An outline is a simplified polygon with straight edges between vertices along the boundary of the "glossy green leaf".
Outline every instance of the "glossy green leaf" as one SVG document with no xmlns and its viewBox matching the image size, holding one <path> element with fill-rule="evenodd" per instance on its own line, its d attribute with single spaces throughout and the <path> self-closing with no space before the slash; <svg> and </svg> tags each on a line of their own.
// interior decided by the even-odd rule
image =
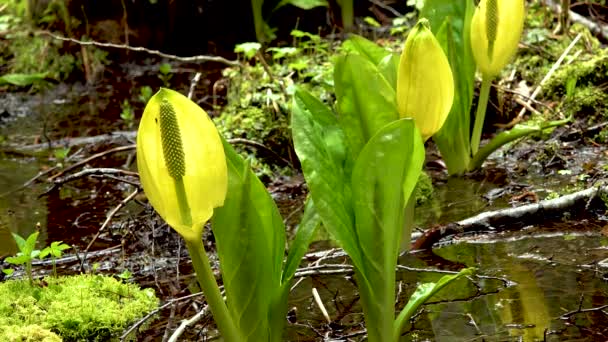
<svg viewBox="0 0 608 342">
<path fill-rule="evenodd" d="M 26 263 L 32 260 L 32 257 L 29 255 L 27 255 L 19 253 L 17 256 L 13 257 L 7 257 L 5 260 L 7 263 L 15 265 L 21 265 Z"/>
<path fill-rule="evenodd" d="M 337 100 L 337 110 L 340 117 L 340 123 L 347 138 L 351 153 L 354 161 L 363 147 L 371 137 L 387 124 L 398 119 L 399 115 L 397 111 L 395 92 L 393 88 L 374 64 L 359 54 L 350 54 L 337 58 L 334 69 L 334 81 Z M 369 96 L 371 91 L 374 96 Z"/>
<path fill-rule="evenodd" d="M 13 236 L 18 247 L 21 253 L 27 256 L 29 256 L 34 252 L 36 244 L 39 234 L 40 233 L 36 231 L 28 236 L 27 239 L 23 239 L 22 237 L 17 234 L 13 233 Z"/>
<path fill-rule="evenodd" d="M 299 89 L 295 92 L 292 110 L 292 120 L 291 124 L 295 151 L 301 163 L 303 172 L 316 208 L 326 228 L 333 238 L 337 240 L 350 256 L 355 265 L 360 265 L 360 258 L 357 239 L 355 235 L 349 182 L 350 176 L 345 138 L 334 113 L 325 105 L 305 90 Z"/>
<path fill-rule="evenodd" d="M 42 259 L 48 256 L 48 255 L 52 255 L 53 257 L 60 258 L 63 253 L 63 251 L 71 248 L 69 245 L 65 244 L 61 241 L 53 241 L 50 246 L 48 246 L 41 250 L 40 253 L 39 258 Z"/>
<path fill-rule="evenodd" d="M 566 124 L 566 123 L 570 122 L 571 118 L 561 120 L 548 122 L 548 123 L 537 125 L 532 125 L 518 124 L 508 131 L 502 132 L 494 137 L 490 142 L 483 146 L 473 158 L 469 166 L 469 170 L 474 170 L 480 167 L 487 158 L 492 153 L 502 146 L 517 139 L 521 138 L 534 133 L 538 133 L 544 130 Z"/>
<path fill-rule="evenodd" d="M 474 6 L 471 0 L 460 1 L 438 0 L 427 1 L 421 15 L 428 18 L 440 44 L 444 50 L 452 68 L 455 84 L 454 104 L 448 117 L 442 129 L 432 138 L 437 144 L 450 174 L 460 174 L 466 172 L 471 158 L 470 137 L 470 114 L 473 97 L 475 68 L 476 68 L 470 46 L 470 32 L 469 28 Z"/>
<path fill-rule="evenodd" d="M 400 60 L 400 56 L 396 54 L 391 53 L 383 58 L 378 65 L 378 68 L 391 87 L 396 91 L 396 87 L 398 71 Z"/>
<path fill-rule="evenodd" d="M 269 320 L 272 298 L 279 293 L 281 286 L 281 277 L 285 245 L 285 228 L 278 209 L 262 183 L 255 176 L 247 164 L 234 150 L 230 145 L 223 140 L 229 175 L 229 180 L 227 196 L 222 207 L 216 209 L 212 222 L 212 228 L 216 239 L 224 286 L 226 291 L 228 309 L 237 328 L 247 341 L 267 341 L 270 333 Z M 271 327 L 280 331 L 283 327 Z"/>
<path fill-rule="evenodd" d="M 361 36 L 353 34 L 342 44 L 342 48 L 346 51 L 358 54 L 364 57 L 375 65 L 379 65 L 384 58 L 392 52 L 367 39 Z"/>
<path fill-rule="evenodd" d="M 18 234 L 14 233 L 12 233 L 14 239 L 18 248 L 22 253 L 26 247 L 26 240 Z M 36 236 L 38 235 L 38 232 L 35 232 Z"/>
<path fill-rule="evenodd" d="M 412 295 L 407 303 L 398 316 L 394 323 L 393 337 L 393 341 L 398 341 L 405 325 L 422 305 L 429 299 L 446 286 L 464 276 L 468 276 L 472 275 L 475 269 L 471 268 L 465 268 L 456 274 L 443 276 L 440 280 L 435 283 L 426 283 L 420 284 Z"/>
<path fill-rule="evenodd" d="M 308 246 L 312 240 L 317 229 L 321 223 L 321 218 L 313 202 L 312 198 L 308 198 L 306 203 L 304 212 L 301 221 L 298 226 L 296 234 L 288 255 L 282 277 L 282 283 L 285 284 L 289 283 L 296 271 L 302 259 L 308 250 Z"/>
<path fill-rule="evenodd" d="M 391 341 L 392 327 L 394 319 L 395 287 L 395 273 L 404 223 L 406 206 L 419 177 L 424 159 L 424 143 L 412 119 L 402 119 L 393 122 L 380 129 L 363 148 L 355 164 L 352 175 L 353 205 L 356 218 L 356 232 L 362 257 L 363 267 L 359 268 L 358 283 L 366 319 L 368 337 L 369 341 Z"/>
<path fill-rule="evenodd" d="M 283 330 L 275 328 L 284 326 L 288 305 L 288 297 L 293 277 L 302 259 L 308 250 L 308 247 L 317 229 L 321 223 L 321 218 L 316 209 L 310 196 L 306 203 L 304 212 L 291 247 L 289 251 L 282 276 L 282 282 L 280 291 L 275 296 L 271 304 L 269 320 L 270 324 L 273 328 L 271 332 L 272 336 L 270 341 L 281 341 Z"/>
</svg>

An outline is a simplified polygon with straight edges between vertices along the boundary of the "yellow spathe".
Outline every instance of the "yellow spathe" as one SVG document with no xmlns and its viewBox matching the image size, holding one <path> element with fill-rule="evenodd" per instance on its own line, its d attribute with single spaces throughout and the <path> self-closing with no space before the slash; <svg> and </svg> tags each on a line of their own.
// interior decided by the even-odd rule
<svg viewBox="0 0 608 342">
<path fill-rule="evenodd" d="M 486 76 L 493 77 L 499 74 L 516 52 L 519 41 L 523 30 L 525 13 L 524 0 L 481 0 L 472 17 L 470 34 L 471 46 L 475 61 L 479 70 Z"/>
<path fill-rule="evenodd" d="M 454 96 L 454 81 L 452 72 L 446 56 L 435 37 L 430 30 L 428 21 L 422 18 L 408 35 L 400 60 L 396 89 L 398 109 L 401 117 L 413 118 L 424 140 L 428 139 L 442 127 L 450 111 Z"/>
<path fill-rule="evenodd" d="M 188 98 L 173 90 L 162 88 L 148 102 L 139 126 L 137 138 L 137 162 L 141 183 L 150 203 L 165 221 L 185 238 L 200 238 L 204 223 L 213 215 L 213 209 L 223 205 L 227 189 L 227 169 L 224 151 L 218 131 L 206 112 Z"/>
</svg>

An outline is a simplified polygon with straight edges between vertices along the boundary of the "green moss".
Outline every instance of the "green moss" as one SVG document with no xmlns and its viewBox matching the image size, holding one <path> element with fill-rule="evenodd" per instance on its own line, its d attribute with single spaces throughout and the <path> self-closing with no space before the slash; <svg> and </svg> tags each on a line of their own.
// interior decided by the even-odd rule
<svg viewBox="0 0 608 342">
<path fill-rule="evenodd" d="M 238 106 L 230 106 L 225 109 L 220 117 L 214 119 L 217 127 L 222 135 L 227 139 L 241 138 L 262 144 L 283 158 L 288 160 L 291 147 L 291 140 L 287 116 L 282 113 L 274 113 L 272 109 L 268 108 L 250 107 L 242 108 Z M 281 162 L 277 162 L 276 157 L 266 151 L 247 144 L 234 144 L 235 148 L 239 151 L 244 158 L 248 159 L 257 176 L 262 177 L 270 177 L 276 169 L 270 165 L 279 165 L 286 166 Z M 266 158 L 259 158 L 262 156 Z"/>
<path fill-rule="evenodd" d="M 18 325 L 8 326 L 0 326 L 0 340 L 8 342 L 61 342 L 62 340 L 59 336 L 48 329 L 43 328 L 39 325 L 33 324 L 34 325 L 16 326 Z"/>
<path fill-rule="evenodd" d="M 547 22 L 555 19 L 552 13 L 542 6 L 532 5 L 528 13 L 524 40 L 527 46 L 519 50 L 517 59 L 513 62 L 521 77 L 532 90 L 538 85 L 575 37 L 580 33 L 582 37 L 577 44 L 556 71 L 542 88 L 542 92 L 538 100 L 545 102 L 552 102 L 557 104 L 555 112 L 563 112 L 566 116 L 573 115 L 577 117 L 589 117 L 591 121 L 596 121 L 597 117 L 608 116 L 608 96 L 602 87 L 608 82 L 608 53 L 586 27 L 578 24 L 572 25 L 569 34 L 557 37 L 552 35 L 546 24 Z M 567 95 L 567 85 L 576 80 L 576 86 Z M 576 60 L 570 60 L 577 53 Z"/>
<path fill-rule="evenodd" d="M 420 205 L 425 203 L 429 201 L 433 198 L 434 194 L 434 190 L 431 177 L 423 171 L 421 173 L 415 189 L 414 191 L 414 195 L 416 199 L 416 205 Z"/>
<path fill-rule="evenodd" d="M 563 66 L 555 72 L 554 76 L 546 83 L 546 95 L 565 95 L 567 81 L 570 79 L 576 79 L 577 88 L 584 88 L 592 86 L 599 86 L 608 82 L 608 53 L 600 50 L 597 55 L 587 57 L 578 59 L 577 61 L 566 66 Z"/>
<path fill-rule="evenodd" d="M 34 325 L 53 331 L 67 341 L 105 341 L 114 339 L 133 323 L 158 306 L 158 300 L 151 289 L 140 290 L 136 285 L 123 283 L 113 278 L 99 275 L 78 275 L 58 278 L 47 278 L 43 281 L 48 285 L 42 287 L 36 286 L 30 287 L 27 281 L 15 280 L 0 284 L 0 329 L 8 331 L 7 327 L 15 326 L 22 327 Z"/>
</svg>

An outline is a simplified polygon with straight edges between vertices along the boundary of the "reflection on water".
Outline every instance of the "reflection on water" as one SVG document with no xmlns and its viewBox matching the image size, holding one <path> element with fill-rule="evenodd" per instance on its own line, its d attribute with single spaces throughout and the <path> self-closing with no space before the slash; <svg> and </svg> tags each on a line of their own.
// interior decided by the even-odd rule
<svg viewBox="0 0 608 342">
<path fill-rule="evenodd" d="M 604 249 L 600 236 L 593 234 L 568 235 L 568 239 L 561 234 L 545 235 L 547 234 L 487 243 L 466 243 L 449 246 L 436 250 L 436 254 L 449 260 L 480 268 L 481 272 L 506 278 L 515 284 L 494 293 L 477 296 L 473 299 L 427 305 L 428 315 L 417 324 L 417 328 L 429 328 L 437 341 L 487 340 L 560 341 L 572 339 L 585 340 L 594 336 L 591 340 L 606 340 L 608 334 L 602 326 L 608 321 L 608 316 L 600 311 L 575 314 L 570 322 L 559 317 L 567 312 L 583 308 L 600 307 L 608 302 L 608 285 L 594 265 L 608 255 L 608 250 Z M 451 292 L 457 298 L 467 298 L 465 293 Z M 607 335 L 598 336 L 597 331 Z"/>
<path fill-rule="evenodd" d="M 449 177 L 445 183 L 435 186 L 434 191 L 434 197 L 427 202 L 416 208 L 416 224 L 421 227 L 427 227 L 436 224 L 444 224 L 457 221 L 474 215 L 480 212 L 508 206 L 508 204 L 505 200 L 500 198 L 494 199 L 490 202 L 483 196 L 487 196 L 494 191 L 499 191 L 498 186 L 490 182 L 456 177 Z"/>
<path fill-rule="evenodd" d="M 25 237 L 32 233 L 36 228 L 38 222 L 43 229 L 39 238 L 42 242 L 46 240 L 46 233 L 45 231 L 47 214 L 46 205 L 44 198 L 38 198 L 41 188 L 34 186 L 21 191 L 15 191 L 24 183 L 35 176 L 39 171 L 40 165 L 34 160 L 17 160 L 11 159 L 6 156 L 0 155 L 0 192 L 3 196 L 0 197 L 0 257 L 16 253 L 16 247 L 12 238 L 11 233 L 13 232 Z"/>
</svg>

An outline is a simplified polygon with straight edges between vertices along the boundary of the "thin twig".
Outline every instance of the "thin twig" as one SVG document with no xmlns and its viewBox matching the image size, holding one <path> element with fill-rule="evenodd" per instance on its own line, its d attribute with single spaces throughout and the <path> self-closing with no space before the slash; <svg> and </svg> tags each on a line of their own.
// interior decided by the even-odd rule
<svg viewBox="0 0 608 342">
<path fill-rule="evenodd" d="M 192 100 L 193 95 L 196 87 L 198 83 L 200 80 L 202 74 L 201 72 L 197 72 L 194 76 L 190 84 L 188 95 L 187 94 L 188 99 Z"/>
<path fill-rule="evenodd" d="M 273 155 L 275 157 L 280 160 L 287 165 L 293 168 L 293 167 L 292 163 L 288 160 L 284 158 L 274 151 L 268 147 L 261 143 L 252 140 L 241 138 L 235 138 L 233 139 L 229 139 L 228 142 L 232 144 L 242 144 L 247 145 L 258 148 L 258 149 L 262 149 Z"/>
<path fill-rule="evenodd" d="M 135 149 L 136 145 L 132 143 L 132 145 L 121 146 L 117 147 L 98 153 L 80 161 L 64 169 L 58 173 L 48 178 L 47 181 L 52 181 L 57 178 L 61 176 L 67 172 L 79 167 L 91 161 L 109 154 L 119 152 Z"/>
<path fill-rule="evenodd" d="M 181 297 L 172 299 L 166 302 L 166 303 L 152 311 L 129 327 L 120 337 L 120 341 L 124 341 L 127 337 L 130 334 L 136 329 L 161 311 L 174 304 L 180 301 L 186 300 L 201 296 L 204 294 L 200 292 Z"/>
<path fill-rule="evenodd" d="M 170 331 L 173 324 L 173 320 L 175 315 L 176 307 L 176 306 L 174 303 L 171 307 L 170 315 L 169 316 L 167 326 L 165 327 L 165 331 L 162 338 L 161 342 L 165 342 L 168 340 L 169 336 L 169 331 Z"/>
<path fill-rule="evenodd" d="M 397 17 L 403 17 L 403 14 L 402 14 L 393 8 L 380 1 L 376 0 L 369 0 L 371 3 L 390 12 Z"/>
<path fill-rule="evenodd" d="M 67 176 L 62 178 L 56 179 L 52 181 L 53 185 L 43 193 L 39 196 L 42 196 L 49 193 L 61 185 L 74 180 L 88 176 L 100 175 L 103 176 L 114 175 L 118 174 L 121 175 L 137 177 L 138 173 L 137 172 L 120 169 L 112 168 L 91 168 L 89 169 L 85 169 L 73 174 Z"/>
<path fill-rule="evenodd" d="M 122 49 L 131 51 L 142 52 L 170 59 L 188 63 L 199 62 L 216 62 L 225 64 L 231 66 L 241 66 L 238 61 L 229 60 L 223 57 L 217 56 L 200 55 L 187 57 L 182 57 L 161 52 L 161 51 L 149 49 L 142 47 L 133 47 L 128 45 L 122 44 L 107 43 L 94 41 L 84 41 L 71 38 L 63 37 L 44 30 L 35 32 L 37 34 L 49 36 L 55 39 L 75 43 L 84 46 L 95 46 L 100 47 Z"/>
<path fill-rule="evenodd" d="M 284 95 L 287 95 L 288 93 L 282 81 L 283 80 L 277 79 L 275 78 L 266 60 L 263 55 L 259 50 L 256 54 L 256 56 L 258 60 L 262 64 L 263 68 L 268 75 L 270 79 L 271 83 L 276 81 L 279 85 Z"/>
<path fill-rule="evenodd" d="M 588 312 L 601 311 L 607 308 L 608 308 L 608 304 L 606 304 L 601 306 L 592 308 L 584 309 L 580 308 L 580 307 L 576 310 L 568 312 L 560 316 L 560 318 L 565 320 L 570 318 L 572 316 L 579 313 L 584 313 Z"/>
<path fill-rule="evenodd" d="M 168 342 L 176 342 L 180 336 L 184 333 L 185 329 L 192 326 L 202 319 L 207 313 L 208 306 L 206 304 L 203 308 L 192 317 L 191 318 L 182 320 L 180 326 L 176 329 L 168 340 Z"/>
<path fill-rule="evenodd" d="M 86 247 L 84 251 L 85 256 L 88 251 L 93 244 L 99 236 L 100 234 L 106 227 L 119 210 L 123 207 L 134 198 L 139 192 L 141 188 L 136 188 L 131 194 L 124 199 L 111 211 L 109 213 L 106 219 L 96 234 Z"/>
<path fill-rule="evenodd" d="M 327 321 L 328 324 L 332 322 L 330 317 L 324 305 L 316 288 L 313 287 L 312 290 L 313 297 L 315 302 L 320 309 L 322 314 Z"/>
<path fill-rule="evenodd" d="M 555 72 L 560 66 L 565 58 L 570 52 L 577 42 L 581 39 L 582 35 L 580 32 L 572 41 L 540 82 L 535 89 L 526 103 L 529 107 L 531 105 L 533 100 L 539 95 L 542 90 L 542 88 L 552 76 Z M 509 128 L 520 122 L 527 110 L 527 106 L 524 106 L 520 111 L 516 117 L 510 122 L 506 124 L 502 125 L 495 125 L 502 128 Z"/>
</svg>

